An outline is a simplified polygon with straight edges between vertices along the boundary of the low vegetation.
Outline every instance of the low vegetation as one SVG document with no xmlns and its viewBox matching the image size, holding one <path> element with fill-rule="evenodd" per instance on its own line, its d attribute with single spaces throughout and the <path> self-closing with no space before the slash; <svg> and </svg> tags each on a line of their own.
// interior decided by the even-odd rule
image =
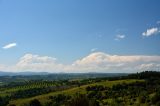
<svg viewBox="0 0 160 106">
<path fill-rule="evenodd" d="M 113 77 L 90 78 L 80 79 L 76 79 L 54 80 L 29 80 L 22 82 L 15 82 L 11 84 L 10 83 L 1 85 L 0 92 L 0 106 L 160 106 L 160 72 L 147 71 L 141 73 L 131 74 L 127 76 Z"/>
</svg>

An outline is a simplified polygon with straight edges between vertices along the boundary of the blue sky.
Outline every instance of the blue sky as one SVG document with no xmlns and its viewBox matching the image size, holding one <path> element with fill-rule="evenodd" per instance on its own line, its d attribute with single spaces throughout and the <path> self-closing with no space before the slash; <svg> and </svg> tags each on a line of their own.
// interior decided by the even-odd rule
<svg viewBox="0 0 160 106">
<path fill-rule="evenodd" d="M 59 63 L 64 64 L 74 64 L 75 61 L 82 59 L 89 55 L 96 53 L 103 53 L 113 55 L 135 56 L 139 55 L 148 56 L 160 56 L 160 14 L 159 15 L 160 7 L 160 1 L 156 0 L 99 0 L 0 0 L 0 63 L 4 66 L 0 69 L 5 69 L 6 65 L 13 65 L 18 63 L 20 58 L 25 57 L 26 54 L 32 54 L 33 58 L 36 55 L 43 57 L 44 56 L 52 57 L 56 58 Z M 10 44 L 12 45 L 7 48 L 4 47 Z"/>
</svg>

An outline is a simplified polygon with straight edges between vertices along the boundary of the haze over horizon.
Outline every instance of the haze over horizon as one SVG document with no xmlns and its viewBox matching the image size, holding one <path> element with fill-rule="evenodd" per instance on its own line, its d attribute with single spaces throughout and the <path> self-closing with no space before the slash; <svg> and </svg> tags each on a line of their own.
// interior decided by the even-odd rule
<svg viewBox="0 0 160 106">
<path fill-rule="evenodd" d="M 24 72 L 28 71 L 39 72 L 43 71 L 46 72 L 67 72 L 71 73 L 82 72 L 95 72 L 122 73 L 124 72 L 129 73 L 149 70 L 160 71 L 160 16 L 159 12 L 160 8 L 160 1 L 156 0 L 124 0 L 126 1 L 118 0 L 70 0 L 46 0 L 48 1 L 40 0 L 0 0 L 0 71 L 9 72 Z"/>
</svg>

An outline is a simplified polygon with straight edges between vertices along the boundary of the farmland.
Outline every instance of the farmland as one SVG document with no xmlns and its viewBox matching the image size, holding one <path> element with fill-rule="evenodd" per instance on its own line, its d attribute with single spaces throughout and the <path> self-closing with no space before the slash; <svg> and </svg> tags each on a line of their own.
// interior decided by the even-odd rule
<svg viewBox="0 0 160 106">
<path fill-rule="evenodd" d="M 159 77 L 160 73 L 158 72 L 142 72 L 144 73 L 133 74 L 122 76 L 109 77 L 91 78 L 79 79 L 73 78 L 75 79 L 55 80 L 28 80 L 20 82 L 15 82 L 11 84 L 1 85 L 0 92 L 0 100 L 1 106 L 56 106 L 109 106 L 118 106 L 116 105 L 125 106 L 139 106 L 137 105 L 143 106 L 147 106 L 151 105 L 155 106 L 159 106 L 159 90 L 160 84 Z"/>
</svg>

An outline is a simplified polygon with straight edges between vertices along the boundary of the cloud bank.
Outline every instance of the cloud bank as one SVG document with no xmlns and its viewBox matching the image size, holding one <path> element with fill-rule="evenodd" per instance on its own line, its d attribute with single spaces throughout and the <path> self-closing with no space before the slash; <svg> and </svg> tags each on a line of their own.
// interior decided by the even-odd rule
<svg viewBox="0 0 160 106">
<path fill-rule="evenodd" d="M 55 73 L 60 72 L 67 72 L 71 73 L 84 72 L 111 72 L 109 73 L 116 72 L 135 72 L 149 70 L 159 70 L 160 68 L 160 56 L 155 56 L 135 55 L 129 56 L 125 55 L 121 56 L 122 55 L 112 55 L 102 52 L 94 52 L 85 57 L 73 62 L 72 64 L 64 64 L 58 63 L 56 58 L 47 56 L 42 56 L 30 54 L 26 54 L 22 57 L 19 60 L 15 65 L 9 66 L 4 65 L 0 65 L 0 70 L 19 72 L 29 71 L 42 72 L 51 72 Z"/>
<path fill-rule="evenodd" d="M 8 44 L 2 47 L 4 49 L 9 49 L 14 47 L 18 45 L 15 43 L 11 43 L 9 44 Z"/>
</svg>

